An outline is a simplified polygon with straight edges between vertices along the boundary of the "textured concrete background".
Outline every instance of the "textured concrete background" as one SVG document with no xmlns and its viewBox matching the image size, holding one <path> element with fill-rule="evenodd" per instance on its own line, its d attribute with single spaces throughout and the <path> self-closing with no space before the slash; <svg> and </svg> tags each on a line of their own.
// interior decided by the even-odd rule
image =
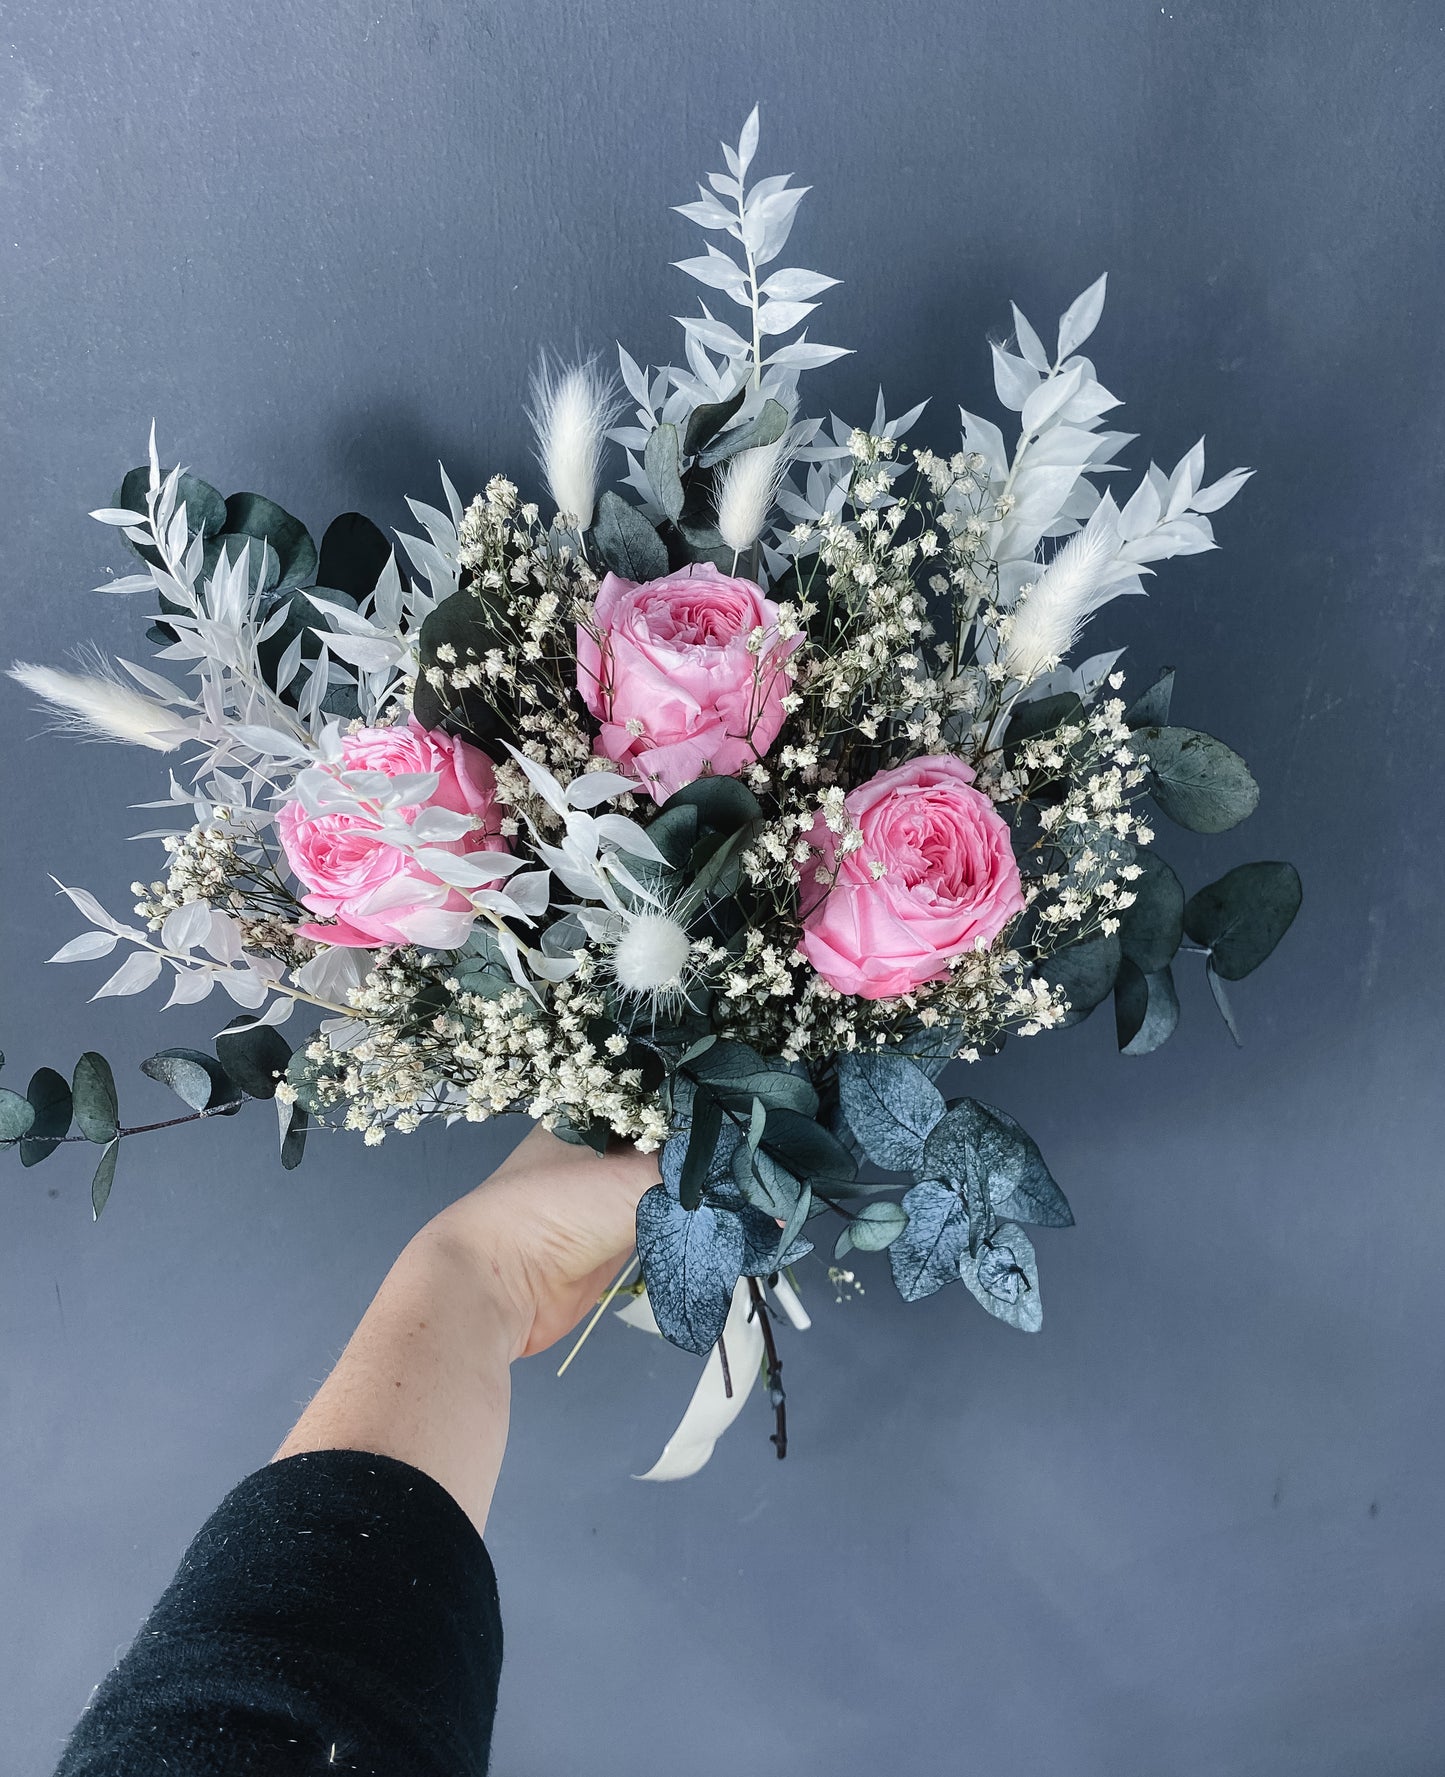
<svg viewBox="0 0 1445 1777">
<path fill-rule="evenodd" d="M 778 1465 L 752 1410 L 701 1478 L 667 1490 L 638 1486 L 695 1374 L 685 1356 L 610 1325 L 560 1384 L 544 1361 L 524 1367 L 493 1535 L 509 1637 L 495 1768 L 505 1775 L 1029 1770 L 1064 1777 L 1424 1777 L 1445 1757 L 1445 1498 L 1439 737 L 1442 492 L 1440 10 L 1428 4 L 984 0 L 972 6 L 637 1 L 489 5 L 158 1 L 142 9 L 13 0 L 1 59 L 3 653 L 58 661 L 83 636 L 134 653 L 143 613 L 85 592 L 119 558 L 83 511 L 107 500 L 156 415 L 162 447 L 226 488 L 261 488 L 320 528 L 353 505 L 392 525 L 443 457 L 463 488 L 529 467 L 519 402 L 529 359 L 544 342 L 672 353 L 695 233 L 670 211 L 761 97 L 764 166 L 814 182 L 794 236 L 799 260 L 847 280 L 826 297 L 818 337 L 861 348 L 824 386 L 840 410 L 864 414 L 880 376 L 898 408 L 933 390 L 932 440 L 949 440 L 951 402 L 991 403 L 984 331 L 1006 329 L 1011 295 L 1042 325 L 1105 266 L 1112 288 L 1095 355 L 1146 455 L 1170 464 L 1205 430 L 1214 472 L 1248 461 L 1261 473 L 1219 523 L 1224 552 L 1164 566 L 1150 598 L 1110 606 L 1097 645 L 1129 642 L 1136 671 L 1180 663 L 1176 714 L 1239 745 L 1265 786 L 1258 816 L 1214 843 L 1167 831 L 1167 853 L 1195 884 L 1248 857 L 1292 857 L 1305 873 L 1306 911 L 1274 962 L 1235 994 L 1249 1047 L 1237 1054 L 1191 975 L 1181 1035 L 1154 1059 L 1119 1060 L 1107 1015 L 1062 1038 L 1016 1046 L 968 1083 L 1025 1121 L 1074 1201 L 1079 1228 L 1041 1237 L 1047 1328 L 1029 1341 L 986 1319 L 960 1289 L 905 1309 L 872 1262 L 864 1300 L 837 1307 L 819 1266 L 803 1274 L 818 1330 L 787 1345 L 795 1453 Z M 511 1128 L 397 1139 L 379 1154 L 320 1140 L 299 1174 L 276 1169 L 267 1114 L 128 1148 L 107 1215 L 92 1226 L 79 1156 L 0 1177 L 0 1773 L 43 1777 L 74 1717 L 226 1487 L 268 1456 L 411 1230 L 501 1153 Z M 133 1110 L 171 1102 L 132 1067 L 160 1043 L 208 1035 L 207 1013 L 84 1000 L 99 976 L 40 964 L 77 927 L 47 871 L 125 905 L 148 759 L 54 741 L 14 689 L 0 694 L 4 823 L 0 1033 L 11 1083 L 92 1043 L 115 1056 Z"/>
</svg>

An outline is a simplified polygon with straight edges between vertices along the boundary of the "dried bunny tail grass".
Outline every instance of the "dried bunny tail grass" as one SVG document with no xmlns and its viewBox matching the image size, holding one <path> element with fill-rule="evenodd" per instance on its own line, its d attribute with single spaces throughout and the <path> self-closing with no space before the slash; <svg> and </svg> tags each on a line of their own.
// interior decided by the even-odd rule
<svg viewBox="0 0 1445 1777">
<path fill-rule="evenodd" d="M 1026 685 L 1056 667 L 1067 656 L 1089 616 L 1106 600 L 1102 596 L 1117 577 L 1118 538 L 1107 500 L 1101 503 L 1089 525 L 1068 540 L 1011 612 L 1001 660 L 1009 678 Z"/>
<path fill-rule="evenodd" d="M 569 367 L 544 355 L 531 379 L 528 415 L 536 434 L 538 460 L 560 517 L 571 518 L 579 531 L 585 531 L 592 522 L 606 434 L 623 410 L 613 378 L 603 372 L 595 355 Z"/>
<path fill-rule="evenodd" d="M 162 752 L 173 752 L 192 737 L 189 728 L 159 701 L 148 698 L 122 681 L 114 667 L 93 650 L 80 656 L 89 671 L 74 672 L 18 661 L 9 668 L 7 674 L 51 707 L 56 716 L 55 728 L 92 740 L 118 740 Z"/>
<path fill-rule="evenodd" d="M 793 452 L 789 433 L 785 433 L 773 443 L 744 450 L 729 459 L 718 482 L 716 500 L 718 529 L 725 545 L 737 555 L 751 548 L 762 534 Z"/>
</svg>

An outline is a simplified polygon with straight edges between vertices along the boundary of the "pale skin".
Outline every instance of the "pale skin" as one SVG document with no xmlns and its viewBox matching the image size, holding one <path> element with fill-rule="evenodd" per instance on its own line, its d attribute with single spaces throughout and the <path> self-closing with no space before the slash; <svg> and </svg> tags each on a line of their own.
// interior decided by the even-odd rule
<svg viewBox="0 0 1445 1777">
<path fill-rule="evenodd" d="M 376 1452 L 408 1463 L 434 1478 L 460 1503 L 480 1533 L 485 1524 L 507 1440 L 511 1362 L 548 1348 L 575 1327 L 622 1270 L 632 1249 L 637 1202 L 659 1176 L 656 1157 L 622 1146 L 601 1157 L 536 1128 L 489 1178 L 427 1223 L 396 1260 L 334 1368 L 272 1459 L 337 1448 Z"/>
</svg>

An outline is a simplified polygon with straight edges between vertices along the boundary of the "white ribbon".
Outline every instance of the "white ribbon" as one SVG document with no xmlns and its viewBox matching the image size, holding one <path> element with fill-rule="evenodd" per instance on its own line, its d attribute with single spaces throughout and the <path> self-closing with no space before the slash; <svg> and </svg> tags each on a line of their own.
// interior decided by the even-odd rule
<svg viewBox="0 0 1445 1777">
<path fill-rule="evenodd" d="M 671 1481 L 693 1476 L 707 1464 L 721 1435 L 736 1419 L 759 1377 L 765 1348 L 759 1314 L 755 1313 L 748 1279 L 742 1277 L 736 1284 L 722 1338 L 727 1354 L 731 1393 L 727 1392 L 721 1355 L 716 1345 L 711 1352 L 681 1420 L 653 1468 L 633 1478 L 648 1481 Z M 802 1332 L 811 1322 L 787 1277 L 779 1275 L 772 1289 L 779 1306 L 791 1325 Z M 645 1292 L 617 1311 L 618 1318 L 642 1331 L 660 1333 Z"/>
</svg>

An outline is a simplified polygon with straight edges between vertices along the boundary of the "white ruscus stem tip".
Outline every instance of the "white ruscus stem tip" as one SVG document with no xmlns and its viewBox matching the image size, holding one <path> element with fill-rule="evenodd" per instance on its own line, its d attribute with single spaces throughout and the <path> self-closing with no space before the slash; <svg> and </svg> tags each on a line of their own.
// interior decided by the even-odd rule
<svg viewBox="0 0 1445 1777">
<path fill-rule="evenodd" d="M 17 661 L 8 670 L 8 674 L 51 707 L 59 717 L 58 726 L 92 739 L 118 740 L 164 752 L 174 751 L 190 739 L 190 728 L 162 704 L 129 687 L 97 658 L 95 673 L 78 673 Z"/>
<path fill-rule="evenodd" d="M 603 373 L 595 357 L 568 367 L 544 357 L 531 380 L 529 415 L 536 437 L 538 458 L 560 518 L 571 519 L 580 533 L 592 523 L 607 431 L 617 420 L 621 407 L 611 377 Z"/>
<path fill-rule="evenodd" d="M 680 985 L 688 960 L 691 946 L 686 930 L 675 920 L 664 914 L 646 913 L 630 919 L 627 928 L 617 942 L 613 959 L 613 969 L 618 985 L 626 992 L 645 995 L 676 989 Z"/>
<path fill-rule="evenodd" d="M 739 554 L 751 548 L 762 535 L 791 454 L 787 433 L 773 443 L 740 451 L 728 461 L 720 478 L 716 496 L 718 529 L 726 547 Z"/>
</svg>

